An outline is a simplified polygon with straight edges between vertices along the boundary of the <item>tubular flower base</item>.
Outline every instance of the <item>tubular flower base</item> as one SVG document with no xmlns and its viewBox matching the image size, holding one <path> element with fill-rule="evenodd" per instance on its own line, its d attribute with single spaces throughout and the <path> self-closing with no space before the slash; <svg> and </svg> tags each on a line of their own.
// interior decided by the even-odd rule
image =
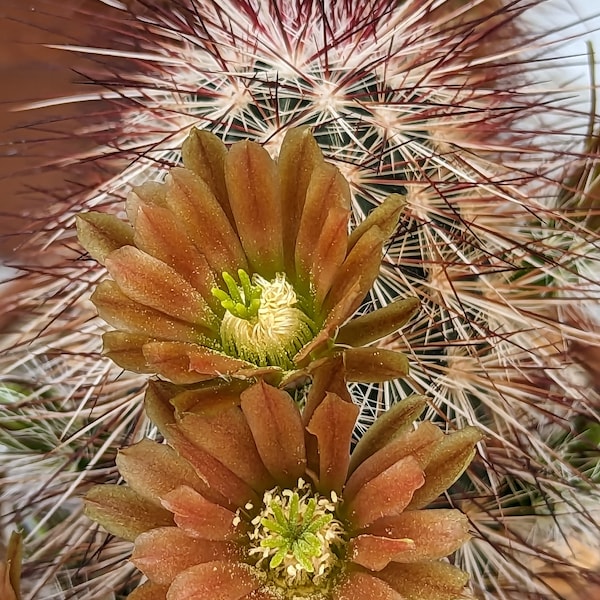
<svg viewBox="0 0 600 600">
<path fill-rule="evenodd" d="M 164 183 L 149 182 L 134 189 L 125 207 L 131 225 L 105 213 L 86 213 L 78 218 L 79 241 L 96 260 L 105 265 L 113 280 L 102 281 L 91 297 L 101 317 L 116 329 L 104 335 L 104 352 L 123 368 L 136 372 L 157 374 L 177 384 L 191 384 L 221 376 L 244 378 L 260 375 L 278 382 L 301 370 L 311 371 L 311 361 L 342 353 L 350 380 L 377 382 L 407 375 L 408 362 L 402 353 L 375 348 L 359 348 L 399 329 L 419 306 L 416 298 L 402 299 L 344 325 L 360 305 L 379 274 L 383 245 L 395 228 L 404 203 L 401 196 L 392 194 L 349 235 L 351 203 L 349 186 L 336 167 L 326 161 L 307 127 L 287 131 L 277 163 L 259 144 L 247 141 L 234 143 L 229 151 L 214 134 L 193 129 L 182 148 L 184 167 L 171 169 Z"/>
<path fill-rule="evenodd" d="M 206 388 L 182 391 L 163 382 L 152 382 L 146 394 L 146 410 L 168 443 L 144 440 L 120 452 L 116 463 L 128 486 L 103 485 L 92 488 L 86 498 L 86 513 L 113 534 L 135 543 L 131 561 L 149 580 L 129 595 L 129 600 L 238 599 L 327 599 L 451 600 L 461 596 L 468 574 L 442 560 L 469 540 L 467 517 L 455 509 L 422 509 L 448 488 L 468 466 L 481 435 L 473 426 L 447 435 L 429 421 L 410 426 L 426 405 L 423 397 L 412 396 L 397 404 L 373 425 L 350 454 L 350 444 L 358 409 L 351 401 L 343 381 L 339 380 L 340 364 L 318 367 L 302 414 L 288 393 L 261 380 L 239 393 L 210 394 Z"/>
</svg>

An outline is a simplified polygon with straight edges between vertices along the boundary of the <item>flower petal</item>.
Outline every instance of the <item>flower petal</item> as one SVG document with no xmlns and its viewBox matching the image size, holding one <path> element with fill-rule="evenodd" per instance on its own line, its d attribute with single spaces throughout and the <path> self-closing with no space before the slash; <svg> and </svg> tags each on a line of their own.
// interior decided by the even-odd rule
<svg viewBox="0 0 600 600">
<path fill-rule="evenodd" d="M 163 497 L 163 506 L 174 514 L 174 519 L 179 528 L 192 538 L 201 538 L 207 540 L 224 541 L 232 539 L 236 533 L 234 522 L 235 513 L 217 504 L 211 502 L 195 490 L 188 486 L 183 485 L 174 489 Z"/>
<path fill-rule="evenodd" d="M 332 600 L 405 600 L 403 596 L 381 579 L 363 571 L 355 571 L 348 574 L 336 588 L 332 591 Z"/>
<path fill-rule="evenodd" d="M 475 445 L 484 437 L 478 428 L 472 427 L 465 428 L 445 436 L 437 445 L 425 469 L 426 480 L 425 484 L 414 496 L 408 508 L 414 510 L 424 507 L 436 498 L 453 484 L 467 468 L 475 455 Z"/>
<path fill-rule="evenodd" d="M 406 198 L 398 194 L 391 194 L 378 206 L 374 210 L 370 212 L 366 219 L 353 230 L 349 238 L 348 245 L 349 250 L 353 248 L 364 235 L 373 227 L 377 227 L 382 233 L 384 239 L 389 238 L 393 233 L 398 223 L 399 217 L 406 205 Z"/>
<path fill-rule="evenodd" d="M 349 478 L 343 491 L 344 497 L 348 500 L 352 499 L 365 484 L 400 460 L 412 454 L 423 470 L 428 461 L 431 451 L 444 436 L 441 430 L 430 422 L 423 422 L 413 431 L 391 442 L 369 457 L 359 465 Z"/>
<path fill-rule="evenodd" d="M 356 420 L 360 411 L 357 406 L 344 400 L 334 393 L 327 393 L 325 398 L 316 409 L 307 427 L 308 432 L 316 436 L 318 443 L 319 469 L 318 488 L 323 494 L 333 490 L 340 494 L 347 475 L 350 456 L 350 445 Z"/>
<path fill-rule="evenodd" d="M 133 228 L 113 215 L 99 212 L 90 212 L 76 216 L 77 237 L 80 243 L 94 259 L 103 265 L 107 255 L 119 248 L 133 243 Z"/>
<path fill-rule="evenodd" d="M 246 140 L 232 145 L 225 159 L 225 177 L 230 203 L 238 233 L 251 268 L 268 279 L 284 269 L 282 222 L 282 209 L 279 193 L 279 183 L 276 166 L 266 150 L 255 143 Z"/>
<path fill-rule="evenodd" d="M 142 534 L 136 539 L 133 552 L 130 561 L 154 583 L 161 585 L 169 585 L 183 571 L 198 564 L 227 559 L 234 555 L 233 545 L 223 542 L 195 539 L 188 536 L 177 527 L 165 527 L 152 530 Z"/>
<path fill-rule="evenodd" d="M 105 261 L 107 269 L 121 289 L 128 297 L 137 302 L 179 319 L 205 327 L 216 328 L 217 324 L 216 317 L 200 293 L 195 289 L 173 269 L 164 263 L 132 246 L 125 246 L 109 254 Z"/>
<path fill-rule="evenodd" d="M 213 600 L 239 600 L 254 590 L 259 588 L 261 584 L 258 576 L 253 568 L 246 564 L 227 561 L 214 561 L 194 566 L 179 574 L 173 582 L 167 594 L 167 600 L 205 600 L 209 598 Z"/>
<path fill-rule="evenodd" d="M 361 529 L 378 519 L 382 517 L 400 514 L 409 503 L 415 491 L 425 483 L 425 476 L 418 462 L 414 457 L 409 455 L 395 463 L 390 467 L 364 485 L 349 502 L 347 509 L 352 523 L 357 529 Z"/>
<path fill-rule="evenodd" d="M 432 561 L 434 562 L 409 564 L 391 563 L 377 575 L 395 589 L 399 590 L 405 600 L 456 600 L 460 597 L 469 578 L 468 574 L 449 564 L 442 562 Z"/>
<path fill-rule="evenodd" d="M 183 485 L 187 485 L 199 490 L 203 489 L 201 482 L 191 465 L 180 457 L 173 449 L 166 445 L 148 439 L 144 439 L 136 444 L 120 450 L 117 456 L 116 463 L 120 473 L 131 489 L 158 506 L 161 506 L 161 499 L 174 489 Z"/>
<path fill-rule="evenodd" d="M 392 405 L 390 409 L 380 415 L 359 440 L 352 454 L 350 465 L 350 473 L 370 456 L 383 447 L 392 440 L 405 434 L 411 427 L 415 419 L 419 417 L 426 405 L 426 396 L 412 395 Z"/>
<path fill-rule="evenodd" d="M 245 416 L 239 406 L 223 407 L 217 410 L 206 410 L 198 414 L 186 414 L 179 422 L 179 429 L 196 445 L 204 449 L 254 489 L 262 494 L 264 490 L 273 487 L 274 481 L 262 462 L 251 431 Z"/>
<path fill-rule="evenodd" d="M 381 537 L 373 535 L 360 535 L 351 539 L 348 550 L 350 560 L 372 571 L 379 571 L 386 566 L 397 557 L 401 558 L 404 554 L 414 548 L 415 542 L 409 538 L 403 538 Z"/>
<path fill-rule="evenodd" d="M 158 585 L 150 582 L 146 582 L 139 587 L 135 589 L 132 593 L 127 596 L 127 600 L 166 600 L 166 597 L 168 586 Z"/>
<path fill-rule="evenodd" d="M 143 355 L 142 348 L 144 344 L 154 339 L 146 335 L 131 333 L 127 333 L 120 331 L 110 331 L 102 334 L 103 346 L 103 355 L 109 358 L 119 366 L 124 369 L 136 373 L 151 373 L 155 371 L 148 365 Z"/>
<path fill-rule="evenodd" d="M 365 529 L 370 534 L 392 538 L 409 538 L 414 540 L 413 548 L 393 559 L 400 562 L 413 562 L 435 560 L 445 557 L 453 553 L 471 538 L 467 517 L 458 510 L 450 509 L 431 509 L 428 510 L 407 511 L 399 515 L 378 520 Z"/>
<path fill-rule="evenodd" d="M 166 207 L 166 194 L 167 188 L 164 183 L 150 181 L 135 187 L 128 195 L 125 205 L 127 216 L 131 224 L 135 227 L 137 216 L 139 212 L 139 208 L 144 205 Z"/>
<path fill-rule="evenodd" d="M 348 345 L 356 347 L 367 345 L 397 331 L 418 311 L 420 304 L 419 298 L 414 297 L 399 299 L 379 309 L 352 319 L 340 328 L 335 340 L 337 345 Z"/>
<path fill-rule="evenodd" d="M 227 194 L 224 172 L 224 163 L 227 150 L 222 141 L 215 135 L 209 132 L 192 128 L 182 147 L 182 157 L 185 167 L 196 174 L 204 181 L 219 203 L 231 223 L 233 223 L 233 217 Z"/>
<path fill-rule="evenodd" d="M 247 262 L 238 236 L 224 211 L 207 184 L 193 172 L 183 168 L 172 168 L 167 178 L 167 205 L 177 218 L 189 238 L 206 258 L 211 267 L 218 273 L 225 271 L 236 273 L 239 268 L 247 270 Z"/>
<path fill-rule="evenodd" d="M 304 475 L 306 467 L 306 457 L 303 425 L 300 414 L 292 399 L 287 393 L 261 381 L 241 393 L 241 406 L 251 430 L 260 456 L 266 468 L 279 485 L 290 487 L 296 484 L 299 477 Z"/>
<path fill-rule="evenodd" d="M 394 379 L 405 377 L 409 371 L 409 364 L 406 355 L 400 352 L 382 348 L 370 347 L 349 348 L 343 352 L 347 380 L 365 383 L 380 383 Z"/>
<path fill-rule="evenodd" d="M 156 426 L 161 434 L 168 440 L 169 430 L 168 426 L 175 423 L 175 412 L 173 406 L 170 402 L 170 399 L 177 394 L 178 387 L 168 382 L 161 381 L 149 380 L 144 399 L 144 406 L 145 412 L 150 421 Z"/>
<path fill-rule="evenodd" d="M 88 517 L 103 526 L 109 533 L 132 542 L 140 534 L 151 529 L 163 526 L 168 526 L 173 524 L 172 516 L 169 512 L 153 503 L 126 486 L 107 484 L 92 487 L 85 497 L 84 512 Z"/>
</svg>

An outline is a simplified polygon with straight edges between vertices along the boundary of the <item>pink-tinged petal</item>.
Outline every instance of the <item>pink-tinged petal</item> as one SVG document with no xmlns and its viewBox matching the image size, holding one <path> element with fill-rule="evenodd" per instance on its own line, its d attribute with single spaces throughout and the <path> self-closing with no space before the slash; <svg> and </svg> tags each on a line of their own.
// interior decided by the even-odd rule
<svg viewBox="0 0 600 600">
<path fill-rule="evenodd" d="M 278 169 L 281 193 L 283 233 L 286 272 L 292 271 L 295 267 L 295 245 L 301 216 L 305 202 L 307 190 L 313 172 L 317 165 L 324 163 L 322 153 L 308 127 L 289 128 L 282 143 L 278 160 Z"/>
<path fill-rule="evenodd" d="M 461 597 L 469 578 L 468 574 L 447 563 L 432 561 L 434 562 L 409 564 L 391 563 L 377 575 L 395 589 L 399 590 L 405 600 L 456 600 Z"/>
<path fill-rule="evenodd" d="M 306 456 L 303 425 L 300 414 L 291 397 L 286 392 L 260 382 L 241 393 L 241 406 L 251 430 L 260 456 L 264 465 L 280 486 L 294 486 L 299 478 L 304 475 L 306 467 Z"/>
<path fill-rule="evenodd" d="M 336 588 L 332 591 L 332 600 L 405 600 L 404 596 L 400 594 L 385 582 L 378 578 L 368 573 L 360 571 L 355 571 L 348 574 Z"/>
<path fill-rule="evenodd" d="M 233 223 L 233 217 L 227 194 L 224 172 L 224 163 L 227 150 L 222 141 L 215 135 L 209 132 L 192 128 L 182 147 L 182 157 L 185 167 L 192 171 L 204 181 L 219 203 L 231 223 Z"/>
<path fill-rule="evenodd" d="M 406 198 L 397 194 L 391 194 L 377 207 L 371 211 L 365 220 L 361 223 L 351 233 L 348 244 L 349 250 L 353 248 L 364 235 L 373 227 L 377 227 L 382 233 L 384 239 L 388 239 L 393 233 L 396 228 L 399 218 L 406 205 Z"/>
<path fill-rule="evenodd" d="M 102 338 L 103 342 L 103 355 L 109 358 L 116 364 L 126 370 L 136 373 L 153 373 L 154 371 L 148 364 L 143 355 L 142 349 L 143 345 L 154 338 L 141 334 L 127 333 L 119 331 L 110 331 L 103 334 Z"/>
<path fill-rule="evenodd" d="M 141 206 L 138 212 L 135 230 L 135 245 L 141 250 L 161 261 L 171 267 L 186 279 L 202 296 L 214 312 L 223 312 L 219 302 L 210 291 L 218 285 L 214 272 L 209 265 L 205 257 L 185 234 L 172 212 L 165 208 L 153 206 Z"/>
<path fill-rule="evenodd" d="M 167 203 L 169 208 L 176 216 L 180 225 L 192 242 L 206 258 L 211 267 L 218 273 L 225 271 L 236 274 L 239 268 L 247 270 L 247 262 L 238 237 L 233 226 L 206 182 L 191 171 L 183 168 L 172 168 L 167 178 Z"/>
<path fill-rule="evenodd" d="M 416 492 L 408 508 L 413 511 L 426 506 L 454 483 L 470 464 L 475 454 L 475 445 L 482 440 L 483 436 L 480 430 L 475 427 L 465 427 L 465 428 L 445 436 L 440 441 L 432 452 L 429 462 L 425 468 L 426 482 L 422 489 Z"/>
<path fill-rule="evenodd" d="M 94 259 L 103 265 L 107 255 L 119 248 L 133 243 L 133 228 L 113 215 L 96 212 L 91 212 L 76 216 L 77 237 L 80 243 Z"/>
<path fill-rule="evenodd" d="M 312 174 L 306 195 L 306 200 L 302 213 L 296 244 L 296 273 L 305 286 L 300 290 L 305 293 L 311 288 L 316 290 L 319 303 L 323 300 L 333 281 L 336 272 L 342 264 L 346 256 L 348 235 L 347 225 L 350 211 L 350 190 L 348 184 L 335 166 L 329 163 L 323 163 L 316 166 Z M 329 265 L 319 262 L 323 260 L 329 260 L 333 263 Z"/>
<path fill-rule="evenodd" d="M 282 221 L 282 208 L 279 193 L 279 181 L 275 163 L 264 148 L 254 142 L 242 141 L 232 145 L 225 161 L 225 177 L 230 203 L 238 233 L 251 268 L 269 278 L 284 269 Z"/>
<path fill-rule="evenodd" d="M 186 485 L 198 489 L 202 489 L 202 484 L 191 465 L 183 459 L 170 447 L 145 438 L 138 443 L 118 451 L 116 462 L 119 472 L 131 489 L 159 506 L 161 505 L 161 500 L 170 492 L 180 486 Z"/>
<path fill-rule="evenodd" d="M 177 342 L 157 341 L 143 345 L 143 353 L 148 365 L 174 383 L 181 385 L 199 382 L 222 376 L 236 376 L 241 369 L 252 368 L 251 363 L 230 357 L 224 354 L 196 344 Z"/>
<path fill-rule="evenodd" d="M 413 431 L 389 443 L 372 455 L 359 465 L 349 478 L 343 492 L 346 499 L 350 500 L 365 484 L 403 458 L 411 454 L 418 462 L 423 470 L 429 459 L 431 452 L 444 436 L 441 430 L 430 422 L 423 422 Z"/>
<path fill-rule="evenodd" d="M 425 409 L 426 403 L 426 396 L 412 395 L 392 405 L 389 410 L 381 414 L 361 438 L 353 451 L 350 464 L 350 473 L 370 456 L 394 439 L 401 437 L 411 429 L 413 423 Z"/>
<path fill-rule="evenodd" d="M 164 507 L 174 514 L 175 523 L 188 535 L 195 538 L 202 538 L 206 540 L 224 541 L 232 539 L 236 533 L 234 522 L 235 513 L 217 504 L 211 502 L 195 490 L 183 484 L 165 495 L 162 503 Z"/>
<path fill-rule="evenodd" d="M 167 593 L 167 600 L 239 600 L 260 587 L 261 583 L 255 569 L 246 564 L 227 561 L 214 561 L 195 566 L 188 569 L 176 577 Z"/>
<path fill-rule="evenodd" d="M 382 348 L 370 347 L 349 348 L 343 352 L 347 380 L 365 383 L 380 383 L 394 379 L 405 377 L 409 371 L 409 365 L 407 357 L 400 352 Z"/>
<path fill-rule="evenodd" d="M 412 456 L 407 456 L 397 462 L 380 474 L 365 484 L 348 503 L 347 511 L 352 523 L 356 529 L 360 530 L 380 518 L 400 514 L 409 503 L 415 491 L 425 483 L 425 476 L 417 460 Z"/>
<path fill-rule="evenodd" d="M 420 304 L 419 298 L 414 297 L 397 300 L 384 307 L 352 319 L 341 327 L 336 338 L 336 344 L 343 345 L 348 345 L 356 347 L 368 345 L 398 330 L 418 311 Z"/>
<path fill-rule="evenodd" d="M 352 438 L 352 434 L 360 409 L 355 405 L 344 400 L 333 393 L 327 393 L 325 398 L 316 409 L 306 429 L 317 438 L 319 461 L 319 476 L 318 489 L 324 493 L 333 490 L 340 494 L 346 478 L 350 457 L 350 446 Z"/>
<path fill-rule="evenodd" d="M 165 184 L 158 182 L 150 181 L 135 187 L 128 195 L 125 205 L 127 216 L 131 224 L 135 226 L 138 213 L 140 207 L 145 205 L 152 206 L 166 207 L 166 188 Z"/>
<path fill-rule="evenodd" d="M 176 425 L 167 426 L 170 443 L 180 455 L 190 462 L 206 486 L 202 493 L 207 499 L 224 507 L 235 509 L 246 504 L 250 500 L 257 501 L 257 497 L 251 487 L 242 480 L 204 449 L 195 445 Z"/>
<path fill-rule="evenodd" d="M 369 534 L 391 538 L 409 538 L 414 540 L 414 547 L 407 552 L 393 559 L 400 562 L 412 562 L 436 560 L 447 556 L 453 553 L 472 537 L 469 532 L 469 523 L 467 517 L 458 510 L 450 509 L 407 511 L 399 515 L 378 520 L 369 526 L 365 531 Z"/>
<path fill-rule="evenodd" d="M 115 328 L 126 332 L 145 335 L 154 338 L 159 338 L 180 341 L 199 340 L 204 339 L 209 340 L 213 335 L 212 330 L 199 326 L 193 325 L 189 323 L 169 316 L 159 311 L 137 303 L 124 294 L 116 283 L 110 280 L 100 282 L 90 299 L 97 308 L 98 314 L 102 319 Z"/>
<path fill-rule="evenodd" d="M 203 448 L 249 485 L 256 491 L 262 493 L 266 489 L 273 487 L 274 481 L 262 462 L 251 431 L 243 412 L 239 406 L 231 406 L 213 410 L 207 407 L 204 411 L 198 406 L 199 414 L 186 414 L 179 422 L 179 428 L 189 440 L 199 447 Z"/>
<path fill-rule="evenodd" d="M 385 567 L 392 561 L 397 559 L 401 559 L 404 554 L 414 548 L 415 542 L 409 538 L 397 538 L 381 537 L 373 535 L 359 535 L 351 540 L 348 549 L 349 555 L 349 559 L 356 564 L 360 565 L 372 571 L 379 571 Z"/>
<path fill-rule="evenodd" d="M 166 600 L 166 596 L 169 586 L 164 586 L 156 584 L 150 582 L 146 582 L 139 587 L 135 589 L 132 593 L 128 595 L 127 600 Z"/>
<path fill-rule="evenodd" d="M 134 550 L 130 561 L 154 583 L 161 585 L 168 585 L 181 573 L 187 569 L 199 564 L 229 559 L 235 555 L 234 547 L 226 542 L 195 539 L 188 536 L 177 527 L 165 527 L 152 530 L 142 534 L 135 540 Z"/>
<path fill-rule="evenodd" d="M 169 402 L 179 414 L 191 412 L 198 414 L 211 414 L 229 410 L 234 407 L 239 407 L 241 392 L 253 383 L 236 379 L 230 380 L 214 379 L 192 389 L 178 388 L 173 395 L 169 397 Z"/>
<path fill-rule="evenodd" d="M 195 289 L 173 269 L 164 263 L 132 246 L 126 246 L 111 253 L 105 260 L 106 268 L 124 293 L 132 300 L 181 320 L 213 329 L 217 326 L 216 317 L 200 293 Z"/>
<path fill-rule="evenodd" d="M 94 486 L 87 494 L 84 501 L 84 513 L 91 519 L 97 522 L 110 533 L 125 540 L 132 541 L 143 532 L 159 527 L 173 525 L 172 514 L 125 486 L 114 485 L 110 484 Z"/>
</svg>

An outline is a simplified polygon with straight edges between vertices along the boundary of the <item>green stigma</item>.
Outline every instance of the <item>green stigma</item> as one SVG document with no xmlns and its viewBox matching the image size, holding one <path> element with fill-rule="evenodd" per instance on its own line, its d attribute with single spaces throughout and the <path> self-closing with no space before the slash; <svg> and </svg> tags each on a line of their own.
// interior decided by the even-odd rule
<svg viewBox="0 0 600 600">
<path fill-rule="evenodd" d="M 221 303 L 225 311 L 220 327 L 221 343 L 224 351 L 231 356 L 242 359 L 260 366 L 276 366 L 286 370 L 295 369 L 293 359 L 300 349 L 313 338 L 316 328 L 312 319 L 300 308 L 297 295 L 283 273 L 277 273 L 275 278 L 269 281 L 256 274 L 251 277 L 241 268 L 238 272 L 239 285 L 227 271 L 222 274 L 227 290 L 213 288 L 212 293 Z"/>
</svg>

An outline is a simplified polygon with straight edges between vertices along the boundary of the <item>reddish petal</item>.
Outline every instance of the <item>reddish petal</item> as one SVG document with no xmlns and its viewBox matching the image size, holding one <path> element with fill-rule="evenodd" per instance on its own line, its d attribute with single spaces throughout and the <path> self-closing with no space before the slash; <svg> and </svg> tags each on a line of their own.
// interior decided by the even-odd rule
<svg viewBox="0 0 600 600">
<path fill-rule="evenodd" d="M 230 203 L 241 242 L 252 269 L 269 278 L 284 269 L 282 223 L 282 210 L 276 166 L 266 150 L 256 143 L 243 141 L 232 145 L 225 161 L 225 177 Z"/>
<path fill-rule="evenodd" d="M 261 583 L 253 568 L 245 564 L 226 561 L 215 561 L 198 565 L 190 568 L 176 577 L 168 591 L 167 600 L 239 600 L 260 587 Z"/>
<path fill-rule="evenodd" d="M 158 182 L 150 181 L 138 186 L 134 187 L 132 191 L 128 195 L 125 206 L 126 213 L 131 224 L 135 226 L 139 208 L 144 205 L 166 207 L 166 188 L 165 184 Z"/>
<path fill-rule="evenodd" d="M 415 491 L 425 483 L 425 476 L 417 460 L 412 456 L 407 456 L 394 464 L 362 487 L 348 505 L 348 512 L 354 526 L 359 530 L 382 517 L 400 514 L 409 503 Z"/>
<path fill-rule="evenodd" d="M 195 490 L 188 486 L 182 485 L 164 496 L 162 505 L 174 514 L 174 521 L 188 536 L 202 538 L 208 540 L 225 541 L 233 538 L 236 532 L 234 524 L 235 513 L 217 504 L 211 502 Z"/>
<path fill-rule="evenodd" d="M 183 459 L 170 447 L 150 440 L 145 439 L 138 443 L 119 451 L 116 461 L 119 472 L 131 488 L 141 495 L 160 506 L 162 498 L 174 489 L 180 486 L 185 485 L 200 489 L 202 484 L 191 465 Z"/>
<path fill-rule="evenodd" d="M 409 538 L 414 540 L 414 548 L 394 559 L 400 562 L 411 562 L 437 560 L 453 553 L 471 538 L 468 520 L 465 516 L 457 510 L 449 509 L 408 511 L 396 516 L 378 520 L 369 526 L 366 530 L 369 534 L 391 538 Z"/>
<path fill-rule="evenodd" d="M 354 427 L 360 410 L 356 405 L 343 400 L 335 394 L 327 393 L 326 397 L 316 409 L 306 429 L 317 438 L 319 461 L 319 481 L 318 488 L 323 494 L 333 490 L 340 494 L 347 475 L 348 466 L 350 458 L 350 446 Z"/>
<path fill-rule="evenodd" d="M 373 571 L 379 571 L 397 558 L 401 560 L 404 554 L 414 548 L 414 541 L 409 538 L 400 539 L 381 537 L 370 535 L 359 535 L 351 540 L 349 546 L 349 559 L 353 562 Z"/>
<path fill-rule="evenodd" d="M 273 487 L 274 481 L 263 464 L 247 421 L 239 406 L 232 406 L 218 410 L 206 410 L 197 414 L 187 414 L 179 421 L 179 429 L 197 446 L 203 448 L 254 489 L 262 494 L 264 490 Z"/>
<path fill-rule="evenodd" d="M 103 342 L 103 355 L 108 357 L 116 364 L 126 370 L 136 373 L 151 373 L 155 372 L 148 364 L 143 355 L 142 349 L 143 345 L 154 338 L 142 334 L 128 333 L 120 331 L 110 331 L 103 334 L 102 338 Z"/>
<path fill-rule="evenodd" d="M 348 574 L 346 578 L 332 591 L 332 600 L 405 600 L 403 596 L 396 591 L 385 582 L 377 577 L 361 571 L 356 571 Z"/>
<path fill-rule="evenodd" d="M 439 428 L 429 422 L 422 422 L 417 429 L 389 443 L 362 463 L 358 467 L 350 477 L 343 492 L 346 499 L 350 501 L 366 483 L 406 456 L 413 455 L 423 469 L 431 451 L 444 435 Z"/>
<path fill-rule="evenodd" d="M 135 546 L 130 561 L 154 583 L 161 585 L 168 585 L 181 573 L 189 568 L 199 564 L 228 559 L 234 555 L 233 545 L 221 541 L 211 541 L 203 539 L 194 539 L 188 536 L 177 527 L 166 527 L 152 530 L 142 534 L 135 540 Z"/>
<path fill-rule="evenodd" d="M 144 407 L 146 414 L 149 419 L 158 429 L 161 434 L 169 441 L 169 433 L 168 426 L 175 422 L 174 406 L 170 403 L 170 399 L 177 394 L 178 387 L 168 382 L 154 380 L 150 380 L 144 398 Z"/>
<path fill-rule="evenodd" d="M 290 487 L 296 484 L 298 478 L 304 475 L 306 467 L 306 457 L 303 425 L 299 412 L 292 399 L 287 393 L 261 382 L 241 393 L 241 406 L 251 430 L 260 456 L 264 465 L 279 485 Z"/>
<path fill-rule="evenodd" d="M 127 600 L 166 600 L 167 591 L 169 586 L 164 586 L 148 582 L 147 582 L 134 590 L 131 594 L 128 595 Z"/>
</svg>

